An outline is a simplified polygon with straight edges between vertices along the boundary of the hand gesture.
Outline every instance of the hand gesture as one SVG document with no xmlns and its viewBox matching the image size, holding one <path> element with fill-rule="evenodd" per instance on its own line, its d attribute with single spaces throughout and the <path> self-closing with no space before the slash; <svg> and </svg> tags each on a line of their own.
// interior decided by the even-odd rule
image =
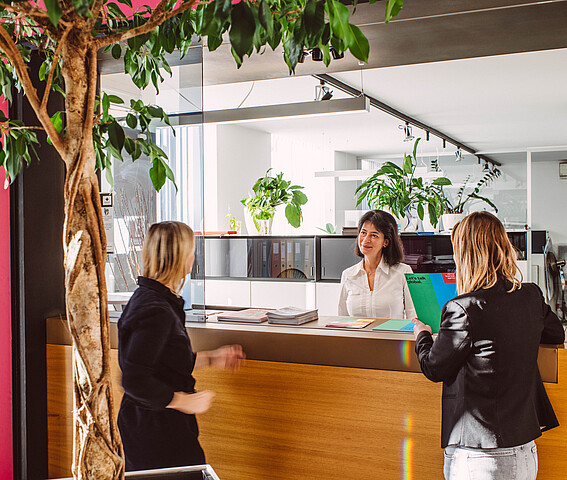
<svg viewBox="0 0 567 480">
<path fill-rule="evenodd" d="M 210 366 L 218 368 L 236 370 L 240 368 L 240 366 L 244 364 L 244 360 L 246 357 L 240 345 L 225 345 L 208 352 Z"/>
<path fill-rule="evenodd" d="M 186 414 L 200 414 L 206 412 L 211 406 L 215 393 L 211 391 L 205 390 L 197 393 L 175 392 L 171 401 L 166 408 L 171 408 Z"/>
<path fill-rule="evenodd" d="M 423 331 L 428 331 L 431 335 L 432 331 L 431 326 L 427 325 L 419 320 L 418 318 L 415 318 L 411 320 L 414 325 L 413 333 L 415 338 Z"/>
</svg>

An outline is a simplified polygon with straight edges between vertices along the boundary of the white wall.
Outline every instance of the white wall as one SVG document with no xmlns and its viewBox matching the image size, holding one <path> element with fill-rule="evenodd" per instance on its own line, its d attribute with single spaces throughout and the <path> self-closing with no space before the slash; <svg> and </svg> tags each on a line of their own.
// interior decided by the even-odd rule
<svg viewBox="0 0 567 480">
<path fill-rule="evenodd" d="M 257 179 L 265 174 L 266 170 L 270 167 L 271 151 L 271 135 L 267 133 L 236 125 L 206 126 L 204 146 L 205 206 L 206 230 L 226 230 L 226 215 L 230 209 L 233 216 L 242 221 L 244 227 L 244 211 L 240 200 L 248 196 L 248 192 Z"/>
<path fill-rule="evenodd" d="M 567 179 L 559 179 L 559 160 L 555 161 L 536 161 L 532 163 L 532 229 L 537 230 L 548 230 L 552 240 L 555 246 L 567 244 L 567 213 L 565 205 L 567 204 Z"/>
</svg>

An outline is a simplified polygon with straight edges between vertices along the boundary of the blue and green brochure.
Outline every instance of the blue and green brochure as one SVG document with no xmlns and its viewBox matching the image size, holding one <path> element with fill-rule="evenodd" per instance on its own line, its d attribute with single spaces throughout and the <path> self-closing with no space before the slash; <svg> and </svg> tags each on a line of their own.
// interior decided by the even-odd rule
<svg viewBox="0 0 567 480">
<path fill-rule="evenodd" d="M 433 333 L 438 333 L 440 325 L 442 309 L 446 302 L 454 298 L 458 295 L 455 273 L 415 273 L 411 274 L 405 274 L 408 286 L 416 312 L 419 320 L 431 326 Z"/>
</svg>

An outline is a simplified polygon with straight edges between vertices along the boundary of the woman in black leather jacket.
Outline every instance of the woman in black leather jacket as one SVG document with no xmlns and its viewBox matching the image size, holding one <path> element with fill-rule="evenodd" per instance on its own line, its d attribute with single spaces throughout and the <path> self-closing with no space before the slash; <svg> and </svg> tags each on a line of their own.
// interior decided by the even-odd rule
<svg viewBox="0 0 567 480">
<path fill-rule="evenodd" d="M 539 287 L 533 283 L 520 283 L 515 253 L 503 226 L 495 216 L 487 212 L 475 212 L 468 216 L 453 229 L 452 236 L 459 296 L 444 305 L 439 333 L 434 342 L 430 327 L 415 319 L 416 351 L 423 374 L 434 382 L 443 381 L 441 443 L 445 450 L 444 473 L 446 479 L 513 480 L 534 480 L 537 474 L 537 449 L 533 440 L 546 430 L 559 425 L 545 391 L 537 366 L 539 343 L 559 344 L 565 342 L 565 333 L 560 321 L 545 302 Z"/>
</svg>

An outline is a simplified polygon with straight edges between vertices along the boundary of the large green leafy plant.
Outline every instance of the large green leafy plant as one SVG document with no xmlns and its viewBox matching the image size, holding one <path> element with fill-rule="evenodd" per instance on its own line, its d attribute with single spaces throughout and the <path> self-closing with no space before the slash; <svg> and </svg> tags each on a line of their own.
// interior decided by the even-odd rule
<svg viewBox="0 0 567 480">
<path fill-rule="evenodd" d="M 263 177 L 259 178 L 252 188 L 254 194 L 240 201 L 247 208 L 251 215 L 257 230 L 261 230 L 257 220 L 269 220 L 273 218 L 275 214 L 276 207 L 280 205 L 286 205 L 285 214 L 288 221 L 293 227 L 298 228 L 300 225 L 303 217 L 301 208 L 308 200 L 306 195 L 301 191 L 304 187 L 297 185 L 292 185 L 290 181 L 283 180 L 283 173 L 281 172 L 273 176 L 269 175 L 272 169 L 271 167 Z"/>
<path fill-rule="evenodd" d="M 235 63 L 240 66 L 246 56 L 259 52 L 267 45 L 274 49 L 283 44 L 284 59 L 290 71 L 294 70 L 305 49 L 319 47 L 328 66 L 330 46 L 340 53 L 348 50 L 360 61 L 368 61 L 369 44 L 359 28 L 351 24 L 349 9 L 337 0 L 270 0 L 248 1 L 214 0 L 206 3 L 193 0 L 157 0 L 151 5 L 133 6 L 130 0 L 48 0 L 44 2 L 10 0 L 0 4 L 0 92 L 10 103 L 14 90 L 21 92 L 35 113 L 39 125 L 28 126 L 16 119 L 0 118 L 4 147 L 0 153 L 0 166 L 4 167 L 11 183 L 23 167 L 41 156 L 38 146 L 47 138 L 65 164 L 63 241 L 65 257 L 65 283 L 67 319 L 73 342 L 76 436 L 73 473 L 76 477 L 101 480 L 123 478 L 124 466 L 120 437 L 113 417 L 110 387 L 110 350 L 105 265 L 106 240 L 100 203 L 97 171 L 106 169 L 126 155 L 136 161 L 143 153 L 153 163 L 149 173 L 157 191 L 173 176 L 164 152 L 153 142 L 149 131 L 151 122 L 168 123 L 168 117 L 159 106 L 145 104 L 140 100 L 129 102 L 124 122 L 142 135 L 128 136 L 121 121 L 111 115 L 111 104 L 124 104 L 120 97 L 98 92 L 97 55 L 100 50 L 109 51 L 115 59 L 123 58 L 125 70 L 138 88 L 144 89 L 151 83 L 158 90 L 163 72 L 172 73 L 165 56 L 177 49 L 183 57 L 195 36 L 205 39 L 210 50 L 218 49 L 227 33 Z M 386 22 L 400 11 L 404 0 L 386 0 Z M 56 111 L 49 100 L 54 95 L 62 95 L 64 108 Z M 37 75 L 31 73 L 30 66 L 35 55 L 42 63 Z"/>
<path fill-rule="evenodd" d="M 358 186 L 355 192 L 357 196 L 357 207 L 365 198 L 370 208 L 386 208 L 395 216 L 400 219 L 410 214 L 412 209 L 415 209 L 420 219 L 424 219 L 425 208 L 427 207 L 431 224 L 435 227 L 444 208 L 442 192 L 439 188 L 446 185 L 450 185 L 451 181 L 445 177 L 435 178 L 430 184 L 421 177 L 416 175 L 417 159 L 417 150 L 420 138 L 416 138 L 412 154 L 404 154 L 401 167 L 393 162 L 385 162 L 377 171 Z"/>
</svg>

